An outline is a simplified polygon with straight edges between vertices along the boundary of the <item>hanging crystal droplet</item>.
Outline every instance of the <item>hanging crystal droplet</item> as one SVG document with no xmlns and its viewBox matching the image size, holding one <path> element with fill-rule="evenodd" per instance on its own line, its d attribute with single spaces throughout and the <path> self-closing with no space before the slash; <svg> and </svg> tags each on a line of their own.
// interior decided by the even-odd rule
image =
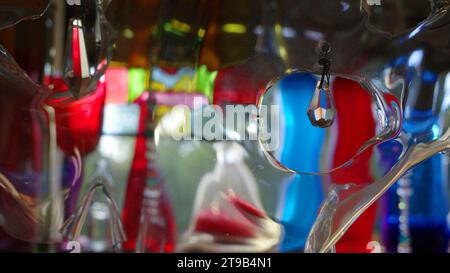
<svg viewBox="0 0 450 273">
<path fill-rule="evenodd" d="M 316 88 L 310 103 L 307 113 L 311 123 L 314 126 L 325 128 L 330 127 L 333 123 L 335 119 L 336 114 L 336 110 L 333 96 L 328 84 L 324 82 L 321 87 L 321 82 L 319 81 Z"/>
<path fill-rule="evenodd" d="M 67 34 L 68 40 L 65 59 L 65 80 L 71 91 L 78 97 L 87 90 L 89 85 L 91 76 L 85 39 L 85 34 L 82 21 L 81 19 L 71 19 L 69 23 L 68 36 Z"/>
</svg>

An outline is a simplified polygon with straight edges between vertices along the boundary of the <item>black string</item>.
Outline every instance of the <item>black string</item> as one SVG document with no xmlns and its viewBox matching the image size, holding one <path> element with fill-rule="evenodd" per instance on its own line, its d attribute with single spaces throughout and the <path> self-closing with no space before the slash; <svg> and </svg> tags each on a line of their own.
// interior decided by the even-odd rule
<svg viewBox="0 0 450 273">
<path fill-rule="evenodd" d="M 321 58 L 321 65 L 323 65 L 322 74 L 320 84 L 320 90 L 321 88 L 322 90 L 325 79 L 327 82 L 328 87 L 330 83 L 330 61 L 327 55 L 327 53 L 325 53 L 323 58 Z"/>
</svg>

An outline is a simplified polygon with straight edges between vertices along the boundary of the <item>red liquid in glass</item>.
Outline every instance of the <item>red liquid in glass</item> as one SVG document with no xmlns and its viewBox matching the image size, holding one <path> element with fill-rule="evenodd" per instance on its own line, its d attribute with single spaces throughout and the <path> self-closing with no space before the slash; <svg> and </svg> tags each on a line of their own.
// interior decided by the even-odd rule
<svg viewBox="0 0 450 273">
<path fill-rule="evenodd" d="M 338 133 L 334 151 L 333 164 L 334 168 L 340 166 L 351 158 L 360 148 L 365 142 L 375 136 L 375 121 L 371 110 L 372 106 L 372 100 L 370 94 L 360 86 L 357 82 L 342 78 L 336 78 L 332 88 L 334 96 L 337 112 Z M 367 245 L 372 240 L 372 236 L 376 213 L 376 203 L 365 211 L 354 223 L 336 245 L 336 252 L 368 252 Z M 335 183 L 342 184 L 352 183 L 356 184 L 367 183 L 372 181 L 370 174 L 370 152 L 365 152 L 360 157 L 360 162 L 351 168 L 347 168 L 338 175 L 332 176 Z"/>
<path fill-rule="evenodd" d="M 210 210 L 202 211 L 198 216 L 197 221 L 195 227 L 195 232 L 205 233 L 215 235 L 229 236 L 244 237 L 255 237 L 255 228 L 254 224 L 247 220 L 243 221 L 239 218 L 234 217 L 224 212 L 217 212 Z"/>
<path fill-rule="evenodd" d="M 218 209 L 209 208 L 203 211 L 198 215 L 195 226 L 195 231 L 216 235 L 243 237 L 256 237 L 258 227 L 255 221 L 266 217 L 265 213 L 248 202 L 235 195 L 229 194 L 227 196 L 228 206 L 232 207 L 233 206 L 239 210 L 233 212 L 238 215 L 233 215 L 226 211 L 220 208 Z"/>
</svg>

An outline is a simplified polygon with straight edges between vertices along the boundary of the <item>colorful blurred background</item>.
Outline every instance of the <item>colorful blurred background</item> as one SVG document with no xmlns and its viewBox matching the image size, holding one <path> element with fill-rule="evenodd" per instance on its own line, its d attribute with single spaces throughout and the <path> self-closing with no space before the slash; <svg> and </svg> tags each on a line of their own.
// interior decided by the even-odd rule
<svg viewBox="0 0 450 273">
<path fill-rule="evenodd" d="M 435 141 L 445 132 L 443 113 L 450 93 L 449 43 L 433 43 L 433 30 L 417 39 L 411 36 L 436 8 L 427 0 L 382 0 L 379 6 L 368 5 L 362 1 L 250 0 L 93 0 L 71 1 L 53 0 L 21 7 L 12 1 L 0 1 L 1 5 L 42 15 L 0 30 L 0 43 L 12 58 L 3 56 L 0 103 L 0 177 L 0 252 L 68 252 L 76 241 L 82 252 L 304 252 L 311 230 L 324 203 L 332 203 L 337 188 L 350 195 L 349 187 L 365 187 L 393 169 L 410 145 Z M 447 252 L 449 245 L 449 206 L 448 152 L 436 153 L 407 172 L 358 217 L 328 252 Z M 257 129 L 259 114 L 253 113 L 215 130 L 231 139 L 213 142 L 203 137 L 179 140 L 173 138 L 174 131 L 186 135 L 186 124 L 193 127 L 197 111 L 210 105 L 227 112 L 227 106 L 278 105 L 279 146 L 268 154 L 261 147 L 260 139 L 245 138 Z M 318 45 L 325 41 L 331 43 L 331 73 L 330 84 L 336 115 L 332 127 L 320 128 L 312 125 L 306 113 L 321 77 Z M 389 111 L 387 104 L 402 108 L 401 119 L 391 129 Z M 29 77 L 20 76 L 12 59 Z M 399 86 L 400 81 L 410 94 L 408 100 Z M 380 85 L 381 100 L 375 93 L 375 82 Z M 190 112 L 178 111 L 181 104 Z M 367 84 L 362 75 L 366 76 L 374 85 Z M 438 26 L 446 30 L 447 22 Z"/>
</svg>

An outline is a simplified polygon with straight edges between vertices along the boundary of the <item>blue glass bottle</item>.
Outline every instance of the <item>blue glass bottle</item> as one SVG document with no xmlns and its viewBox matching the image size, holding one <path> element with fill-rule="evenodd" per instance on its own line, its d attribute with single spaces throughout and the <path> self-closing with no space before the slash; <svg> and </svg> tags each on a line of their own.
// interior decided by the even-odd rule
<svg viewBox="0 0 450 273">
<path fill-rule="evenodd" d="M 315 172 L 319 171 L 320 154 L 318 150 L 323 143 L 325 136 L 324 130 L 312 126 L 306 114 L 310 100 L 316 87 L 317 80 L 313 75 L 306 73 L 295 73 L 286 76 L 279 81 L 278 86 L 281 96 L 281 114 L 285 122 L 285 132 L 281 154 L 281 164 L 295 169 Z M 303 250 L 310 230 L 315 220 L 320 205 L 323 199 L 323 191 L 320 178 L 311 176 L 300 177 L 302 175 L 297 175 L 294 180 L 287 184 L 284 190 L 284 197 L 280 208 L 281 214 L 281 221 L 285 230 L 285 236 L 280 248 L 281 252 L 299 251 Z M 305 109 L 304 114 L 299 115 L 300 111 L 297 109 Z M 306 145 L 299 145 L 300 141 Z"/>
<path fill-rule="evenodd" d="M 401 241 L 408 238 L 400 238 L 400 208 L 399 210 L 400 197 L 398 194 L 399 187 L 397 182 L 386 192 L 380 202 L 380 207 L 382 210 L 381 229 L 382 239 L 386 252 L 393 253 L 397 252 Z M 394 141 L 388 141 L 390 142 L 383 143 L 378 146 L 379 151 L 382 156 L 381 160 L 384 164 L 383 169 L 389 170 L 395 163 L 395 159 L 399 156 L 403 149 L 401 143 Z"/>
<path fill-rule="evenodd" d="M 447 217 L 449 211 L 448 204 L 448 172 L 447 155 L 437 154 L 423 162 L 405 174 L 387 193 L 385 197 L 385 215 L 383 227 L 383 238 L 387 252 L 424 252 L 443 253 L 447 252 L 449 239 Z M 410 137 L 410 145 L 424 142 L 428 142 L 438 139 L 440 135 L 439 118 L 435 98 L 437 76 L 430 72 L 425 71 L 421 76 L 420 88 L 413 89 L 415 82 L 410 86 L 413 98 L 406 103 L 403 132 Z"/>
<path fill-rule="evenodd" d="M 384 202 L 386 213 L 383 223 L 383 239 L 385 246 L 387 252 L 436 252 L 443 253 L 447 252 L 448 244 L 448 228 L 447 224 L 448 204 L 447 188 L 448 182 L 446 155 L 441 154 L 437 154 L 422 163 L 409 172 L 388 191 L 385 197 Z"/>
<path fill-rule="evenodd" d="M 409 184 L 411 191 L 409 194 L 409 211 L 408 222 L 411 252 L 438 252 L 443 253 L 447 252 L 448 246 L 447 218 L 448 210 L 448 199 L 447 195 L 448 179 L 448 169 L 445 154 L 437 154 L 424 162 L 412 170 L 406 175 L 404 183 Z M 416 119 L 410 124 L 410 120 L 405 121 L 405 131 L 412 134 L 433 139 L 437 139 L 439 133 L 438 120 L 430 111 L 417 111 L 411 115 Z"/>
</svg>

